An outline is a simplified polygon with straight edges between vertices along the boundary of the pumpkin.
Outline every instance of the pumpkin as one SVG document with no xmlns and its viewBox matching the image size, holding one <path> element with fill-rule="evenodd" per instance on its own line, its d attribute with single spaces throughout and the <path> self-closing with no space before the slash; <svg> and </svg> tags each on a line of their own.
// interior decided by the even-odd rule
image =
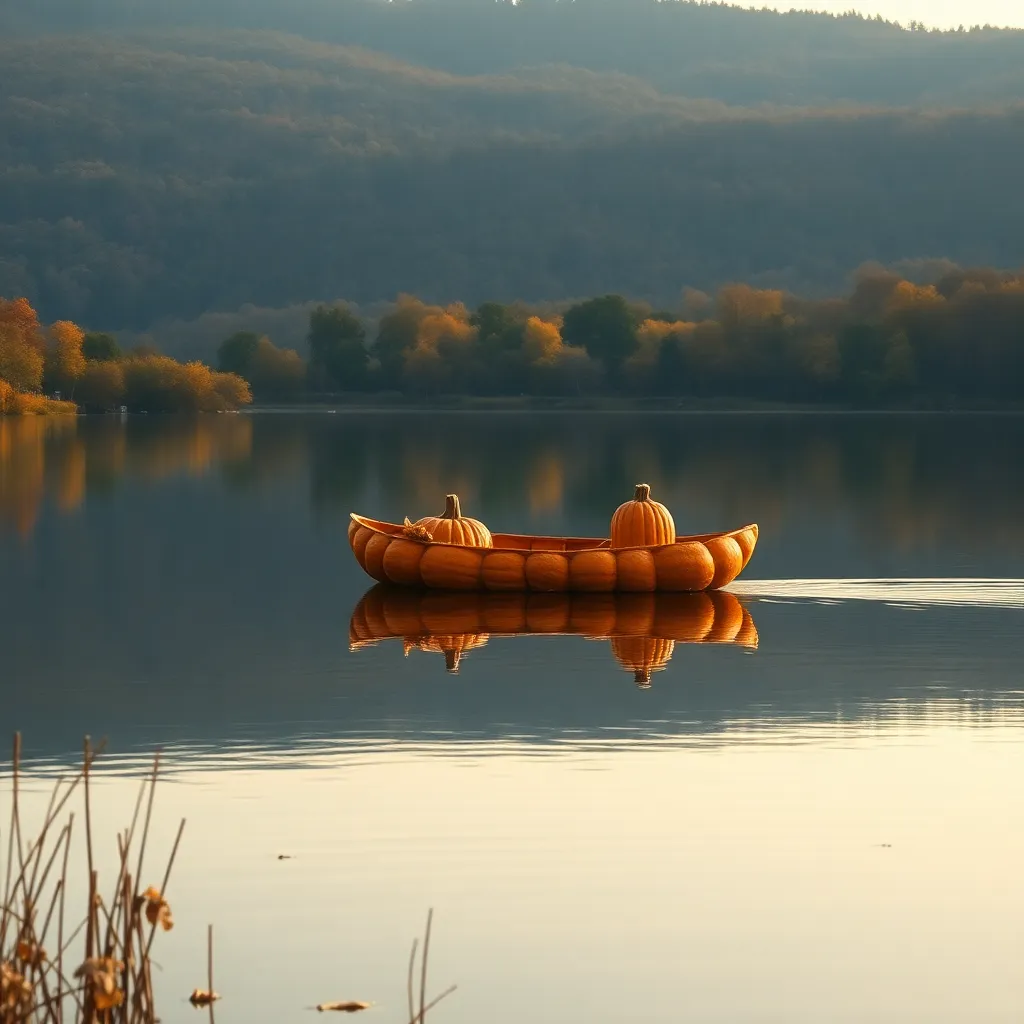
<svg viewBox="0 0 1024 1024">
<path fill-rule="evenodd" d="M 444 513 L 437 517 L 425 517 L 412 524 L 414 529 L 426 531 L 434 542 L 474 547 L 493 547 L 492 537 L 487 527 L 479 521 L 462 516 L 458 496 L 450 493 L 446 498 L 446 507 Z"/>
<path fill-rule="evenodd" d="M 490 637 L 486 634 L 463 634 L 433 635 L 405 638 L 403 642 L 405 657 L 414 647 L 426 652 L 436 652 L 444 654 L 447 673 L 458 674 L 462 657 L 471 650 L 484 646 Z"/>
<path fill-rule="evenodd" d="M 640 688 L 650 688 L 652 672 L 664 669 L 673 655 L 675 644 L 674 640 L 651 636 L 630 636 L 628 637 L 612 637 L 611 644 L 613 654 L 618 662 L 627 670 L 634 672 L 634 680 Z"/>
<path fill-rule="evenodd" d="M 664 505 L 651 499 L 649 484 L 637 484 L 634 499 L 620 505 L 613 515 L 611 522 L 611 548 L 651 546 L 673 544 L 676 540 L 676 530 L 672 515 Z"/>
</svg>

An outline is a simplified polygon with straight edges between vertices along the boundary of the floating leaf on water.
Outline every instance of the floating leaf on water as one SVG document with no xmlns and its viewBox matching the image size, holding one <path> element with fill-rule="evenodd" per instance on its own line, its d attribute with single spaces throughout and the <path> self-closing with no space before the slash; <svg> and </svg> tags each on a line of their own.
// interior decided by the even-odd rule
<svg viewBox="0 0 1024 1024">
<path fill-rule="evenodd" d="M 329 1011 L 353 1013 L 365 1010 L 370 1008 L 371 1004 L 359 1001 L 345 1001 L 343 1002 L 331 1002 L 318 1004 L 316 1008 L 319 1012 Z"/>
<path fill-rule="evenodd" d="M 189 998 L 190 1003 L 195 1007 L 208 1006 L 222 997 L 217 993 L 199 989 L 195 989 Z"/>
</svg>

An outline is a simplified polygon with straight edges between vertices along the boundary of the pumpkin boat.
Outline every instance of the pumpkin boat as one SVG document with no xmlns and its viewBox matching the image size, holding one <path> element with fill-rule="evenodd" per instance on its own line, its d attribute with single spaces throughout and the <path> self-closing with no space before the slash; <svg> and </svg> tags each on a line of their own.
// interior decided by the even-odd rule
<svg viewBox="0 0 1024 1024">
<path fill-rule="evenodd" d="M 719 589 L 734 580 L 750 561 L 759 534 L 755 523 L 724 533 L 677 537 L 671 515 L 663 505 L 651 499 L 649 485 L 638 484 L 634 499 L 621 505 L 612 518 L 610 538 L 570 538 L 491 533 L 485 525 L 462 515 L 458 495 L 449 495 L 443 515 L 397 525 L 352 514 L 348 532 L 350 546 L 361 567 L 376 580 L 406 586 L 450 590 L 573 592 L 697 592 Z"/>
<path fill-rule="evenodd" d="M 552 635 L 579 635 L 591 640 L 609 640 L 614 657 L 642 688 L 650 685 L 651 673 L 667 666 L 677 644 L 729 644 L 756 649 L 759 637 L 749 610 L 733 595 L 726 592 L 694 593 L 561 594 L 525 593 L 445 593 L 377 585 L 365 594 L 351 614 L 349 630 L 350 649 L 356 651 L 394 637 L 402 640 L 406 654 L 415 649 L 443 654 L 448 672 L 457 672 L 462 658 L 472 650 L 483 646 L 493 637 Z"/>
</svg>

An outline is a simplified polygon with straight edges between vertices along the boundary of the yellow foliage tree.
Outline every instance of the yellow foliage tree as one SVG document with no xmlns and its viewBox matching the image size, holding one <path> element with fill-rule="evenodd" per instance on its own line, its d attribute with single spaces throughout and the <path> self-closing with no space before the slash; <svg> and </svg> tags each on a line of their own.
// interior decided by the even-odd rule
<svg viewBox="0 0 1024 1024">
<path fill-rule="evenodd" d="M 468 313 L 462 304 L 455 304 L 445 309 L 434 307 L 422 315 L 417 325 L 415 345 L 404 352 L 404 373 L 407 379 L 416 386 L 438 387 L 450 381 L 452 375 L 464 370 L 472 355 L 472 349 L 477 337 L 476 329 L 469 323 Z"/>
<path fill-rule="evenodd" d="M 559 324 L 543 320 L 535 316 L 531 316 L 526 321 L 523 333 L 523 348 L 529 363 L 549 365 L 553 364 L 564 347 Z"/>
<path fill-rule="evenodd" d="M 129 359 L 123 363 L 126 403 L 133 408 L 153 412 L 188 411 L 214 411 L 237 408 L 252 401 L 248 384 L 235 374 L 215 372 L 200 362 L 182 364 L 167 356 L 145 356 Z"/>
<path fill-rule="evenodd" d="M 638 348 L 627 362 L 627 366 L 642 367 L 651 367 L 657 364 L 664 341 L 669 338 L 677 338 L 681 343 L 683 338 L 693 333 L 697 327 L 696 323 L 685 321 L 668 322 L 648 319 L 642 323 L 637 332 Z"/>
<path fill-rule="evenodd" d="M 42 386 L 44 341 L 37 315 L 27 299 L 20 298 L 10 301 L 0 299 L 0 375 L 16 392 L 38 392 Z"/>
<path fill-rule="evenodd" d="M 934 308 L 944 304 L 945 300 L 934 285 L 920 286 L 916 285 L 911 282 L 903 280 L 898 283 L 892 291 L 887 302 L 887 312 L 892 313 L 920 309 Z"/>
<path fill-rule="evenodd" d="M 77 325 L 69 321 L 56 321 L 48 330 L 45 363 L 45 377 L 50 388 L 59 389 L 72 395 L 77 382 L 86 369 L 86 361 L 83 353 L 84 333 Z"/>
<path fill-rule="evenodd" d="M 784 293 L 777 290 L 758 290 L 744 284 L 734 284 L 723 287 L 718 293 L 717 302 L 719 320 L 727 329 L 744 324 L 758 323 L 783 314 L 784 302 Z"/>
</svg>

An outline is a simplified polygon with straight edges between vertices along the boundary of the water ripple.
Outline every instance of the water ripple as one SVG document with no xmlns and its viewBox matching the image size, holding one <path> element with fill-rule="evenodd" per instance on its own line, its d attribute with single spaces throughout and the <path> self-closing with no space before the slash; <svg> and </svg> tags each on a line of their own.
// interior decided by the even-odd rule
<svg viewBox="0 0 1024 1024">
<path fill-rule="evenodd" d="M 738 596 L 758 599 L 809 600 L 831 603 L 849 600 L 873 601 L 910 608 L 936 606 L 1024 609 L 1024 579 L 971 578 L 853 579 L 836 579 L 741 580 L 729 585 L 728 590 Z"/>
</svg>

